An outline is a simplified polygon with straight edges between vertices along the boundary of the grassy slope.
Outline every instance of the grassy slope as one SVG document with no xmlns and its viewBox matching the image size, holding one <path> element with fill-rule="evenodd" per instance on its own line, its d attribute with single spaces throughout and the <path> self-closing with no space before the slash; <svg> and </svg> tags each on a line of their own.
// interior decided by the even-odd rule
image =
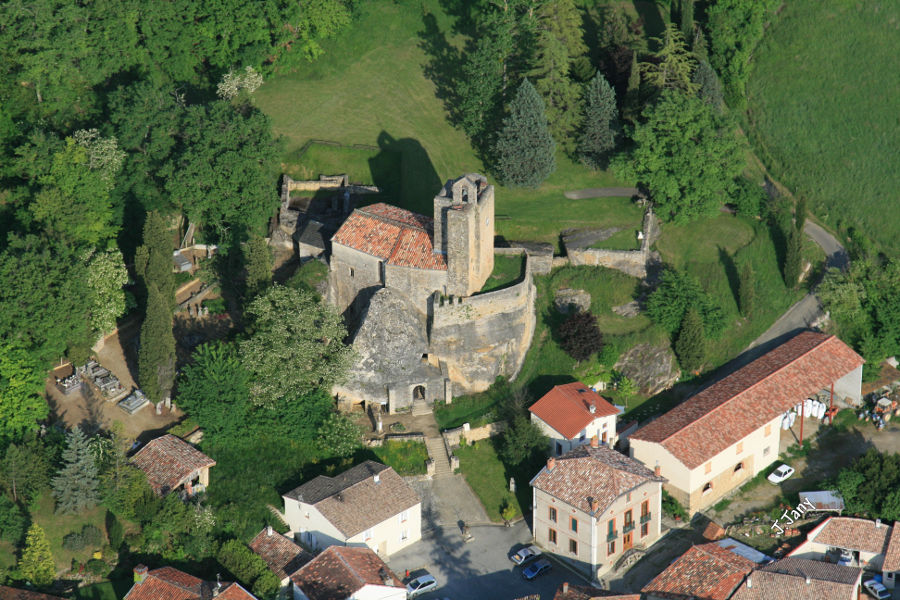
<svg viewBox="0 0 900 600">
<path fill-rule="evenodd" d="M 897 135 L 897 115 L 900 111 L 900 77 L 896 68 L 896 41 L 900 35 L 900 2 L 820 2 L 816 0 L 795 0 L 786 4 L 755 54 L 753 74 L 748 86 L 750 135 L 761 158 L 779 179 L 796 193 L 809 197 L 811 210 L 829 226 L 861 226 L 868 236 L 896 255 L 900 230 L 900 211 L 896 210 L 897 191 L 900 187 L 900 139 Z"/>
<path fill-rule="evenodd" d="M 49 493 L 45 493 L 38 501 L 36 509 L 31 512 L 34 520 L 43 528 L 49 542 L 54 561 L 59 569 L 68 569 L 71 565 L 73 557 L 82 562 L 88 561 L 95 550 L 100 550 L 105 540 L 97 548 L 87 548 L 76 551 L 67 550 L 62 547 L 63 536 L 76 531 L 80 532 L 83 526 L 89 524 L 93 525 L 105 534 L 105 508 L 99 507 L 79 514 L 69 515 L 58 514 L 54 510 L 54 501 Z"/>
</svg>

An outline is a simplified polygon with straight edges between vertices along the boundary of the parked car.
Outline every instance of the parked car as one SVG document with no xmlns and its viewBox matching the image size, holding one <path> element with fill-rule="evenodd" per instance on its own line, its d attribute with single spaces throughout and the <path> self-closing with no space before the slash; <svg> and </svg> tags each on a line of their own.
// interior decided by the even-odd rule
<svg viewBox="0 0 900 600">
<path fill-rule="evenodd" d="M 517 565 L 521 565 L 542 554 L 541 550 L 536 546 L 532 545 L 523 548 L 511 556 L 511 560 Z"/>
<path fill-rule="evenodd" d="M 430 574 L 426 573 L 417 577 L 407 584 L 407 598 L 411 599 L 416 597 L 421 594 L 434 590 L 438 587 L 436 579 Z"/>
<path fill-rule="evenodd" d="M 891 592 L 881 583 L 873 579 L 864 583 L 863 586 L 869 595 L 879 600 L 889 600 L 891 597 Z"/>
<path fill-rule="evenodd" d="M 777 485 L 789 478 L 795 473 L 795 469 L 785 464 L 781 464 L 767 477 L 768 481 Z"/>
<path fill-rule="evenodd" d="M 533 580 L 551 570 L 553 565 L 546 559 L 540 559 L 530 564 L 523 569 L 522 575 L 525 580 Z"/>
</svg>

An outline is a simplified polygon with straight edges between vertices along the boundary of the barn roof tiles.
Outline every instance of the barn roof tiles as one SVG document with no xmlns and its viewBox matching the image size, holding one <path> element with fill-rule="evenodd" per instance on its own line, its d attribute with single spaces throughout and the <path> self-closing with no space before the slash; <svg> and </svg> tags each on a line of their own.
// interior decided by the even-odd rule
<svg viewBox="0 0 900 600">
<path fill-rule="evenodd" d="M 330 546 L 309 563 L 291 576 L 291 580 L 309 600 L 346 600 L 367 585 L 385 586 L 402 588 L 403 584 L 378 555 L 367 547 Z"/>
<path fill-rule="evenodd" d="M 689 468 L 696 468 L 809 396 L 818 392 L 863 364 L 864 360 L 837 337 L 814 332 L 803 332 L 752 362 L 711 385 L 631 435 L 630 439 L 658 443 Z"/>
<path fill-rule="evenodd" d="M 713 542 L 701 545 L 693 546 L 643 588 L 642 592 L 655 597 L 669 599 L 696 598 L 700 600 L 727 600 L 744 579 L 757 565 L 752 561 L 726 549 Z"/>
<path fill-rule="evenodd" d="M 147 475 L 148 482 L 153 490 L 160 495 L 166 495 L 202 469 L 216 465 L 214 460 L 204 454 L 182 439 L 170 434 L 166 434 L 149 442 L 132 457 L 132 462 Z"/>
</svg>

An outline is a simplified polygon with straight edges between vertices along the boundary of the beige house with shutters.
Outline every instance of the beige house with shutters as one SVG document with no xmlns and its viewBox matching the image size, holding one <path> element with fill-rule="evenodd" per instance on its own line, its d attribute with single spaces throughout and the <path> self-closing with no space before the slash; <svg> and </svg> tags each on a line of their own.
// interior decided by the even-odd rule
<svg viewBox="0 0 900 600">
<path fill-rule="evenodd" d="M 373 461 L 366 461 L 334 477 L 319 476 L 284 495 L 284 516 L 293 537 L 314 550 L 321 550 L 334 545 L 343 546 L 368 547 L 383 558 L 421 540 L 421 500 L 417 494 L 392 468 Z"/>
<path fill-rule="evenodd" d="M 661 493 L 663 478 L 635 460 L 603 445 L 594 437 L 589 444 L 580 446 L 560 457 L 551 457 L 545 466 L 530 482 L 533 492 L 533 539 L 538 546 L 564 560 L 591 579 L 599 579 L 635 550 L 646 549 L 660 537 Z"/>
</svg>

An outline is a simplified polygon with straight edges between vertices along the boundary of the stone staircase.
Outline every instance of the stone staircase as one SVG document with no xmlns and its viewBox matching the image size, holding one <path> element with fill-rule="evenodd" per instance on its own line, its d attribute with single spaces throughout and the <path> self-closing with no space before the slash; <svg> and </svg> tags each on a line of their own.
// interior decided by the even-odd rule
<svg viewBox="0 0 900 600">
<path fill-rule="evenodd" d="M 428 437 L 425 441 L 429 456 L 434 460 L 435 466 L 434 478 L 446 477 L 452 475 L 449 458 L 442 437 Z"/>
<path fill-rule="evenodd" d="M 425 415 L 432 414 L 432 405 L 428 403 L 423 399 L 415 399 L 412 405 L 411 412 L 412 417 Z"/>
</svg>

